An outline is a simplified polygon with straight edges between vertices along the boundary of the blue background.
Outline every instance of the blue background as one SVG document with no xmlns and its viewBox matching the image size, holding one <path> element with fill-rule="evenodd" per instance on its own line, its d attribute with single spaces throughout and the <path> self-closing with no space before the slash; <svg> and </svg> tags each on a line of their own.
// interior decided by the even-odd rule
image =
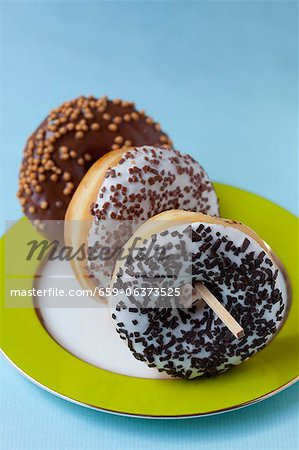
<svg viewBox="0 0 299 450">
<path fill-rule="evenodd" d="M 297 92 L 297 6 L 295 2 L 280 1 L 162 2 L 52 2 L 2 2 L 0 7 L 1 17 L 1 207 L 1 228 L 6 219 L 16 219 L 22 215 L 15 196 L 18 169 L 25 140 L 51 108 L 65 100 L 82 94 L 107 95 L 136 101 L 138 107 L 143 108 L 160 121 L 181 151 L 190 153 L 198 159 L 213 179 L 250 190 L 266 197 L 297 214 L 298 202 Z M 296 449 L 298 394 L 296 386 L 262 403 L 242 410 L 219 416 L 181 421 L 150 421 L 111 416 L 69 404 L 42 391 L 26 381 L 2 358 L 0 365 L 1 385 L 0 450 L 71 449 L 164 449 L 273 449 Z"/>
</svg>

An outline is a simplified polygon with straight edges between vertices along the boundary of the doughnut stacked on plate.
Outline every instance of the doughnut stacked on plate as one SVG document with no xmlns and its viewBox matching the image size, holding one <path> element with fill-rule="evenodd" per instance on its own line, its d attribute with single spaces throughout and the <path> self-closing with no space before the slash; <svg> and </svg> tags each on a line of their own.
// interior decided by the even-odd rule
<svg viewBox="0 0 299 450">
<path fill-rule="evenodd" d="M 182 154 L 176 150 L 156 147 L 144 146 L 128 149 L 123 149 L 113 152 L 97 162 L 86 175 L 73 197 L 68 209 L 66 217 L 68 228 L 65 238 L 68 245 L 78 248 L 82 242 L 87 242 L 89 247 L 94 247 L 101 238 L 101 245 L 109 248 L 111 253 L 123 246 L 138 226 L 143 222 L 158 213 L 175 208 L 185 208 L 192 211 L 200 211 L 212 214 L 218 214 L 218 200 L 212 184 L 204 170 L 191 156 Z M 109 283 L 114 268 L 116 257 L 88 261 L 72 261 L 75 273 L 82 283 L 88 286 L 90 281 L 85 270 L 87 265 L 88 272 L 97 286 Z M 86 225 L 88 218 L 93 220 L 90 230 Z"/>
<path fill-rule="evenodd" d="M 127 344 L 136 358 L 152 367 L 176 377 L 189 378 L 220 373 L 244 361 L 266 346 L 282 326 L 287 310 L 287 293 L 282 275 L 265 244 L 251 229 L 242 224 L 202 214 L 183 211 L 168 211 L 156 216 L 141 226 L 126 244 L 127 258 L 116 264 L 112 285 L 122 293 L 115 301 L 111 301 L 112 317 L 119 335 Z M 198 282 L 203 282 L 244 329 L 244 335 L 238 341 L 212 309 L 193 292 L 192 286 Z M 190 286 L 188 299 L 169 295 L 169 291 L 182 290 L 189 282 Z M 143 238 L 137 253 L 131 254 L 127 250 L 137 236 Z M 145 301 L 144 294 L 150 287 L 165 295 L 150 295 Z M 155 245 L 155 252 L 148 251 Z M 160 258 L 163 251 L 166 257 Z"/>
<path fill-rule="evenodd" d="M 37 225 L 45 225 L 39 221 L 54 220 L 63 220 L 70 200 L 79 183 L 91 165 L 109 151 L 134 145 L 154 145 L 159 144 L 170 145 L 171 141 L 161 129 L 160 125 L 151 118 L 142 110 L 137 110 L 132 102 L 123 101 L 119 99 L 110 100 L 106 97 L 97 98 L 81 96 L 73 100 L 65 102 L 57 108 L 53 109 L 27 141 L 19 176 L 19 188 L 18 195 L 23 211 L 29 219 L 37 221 Z"/>
<path fill-rule="evenodd" d="M 160 131 L 160 126 L 142 112 L 136 111 L 133 104 L 123 101 L 81 97 L 54 109 L 28 141 L 20 174 L 20 198 L 25 212 L 32 220 L 57 219 L 65 218 L 65 243 L 75 249 L 83 245 L 91 250 L 98 246 L 111 252 L 108 256 L 80 258 L 71 261 L 76 276 L 83 287 L 112 286 L 117 295 L 109 298 L 112 320 L 121 339 L 125 341 L 134 356 L 148 365 L 175 377 L 189 378 L 220 373 L 244 361 L 267 345 L 280 329 L 287 314 L 287 294 L 282 275 L 266 244 L 250 229 L 244 225 L 218 218 L 219 212 L 218 200 L 212 183 L 203 168 L 190 156 L 173 149 L 167 135 Z M 199 283 L 215 297 L 220 305 L 242 329 L 242 334 L 235 336 L 220 318 L 198 294 Z"/>
</svg>

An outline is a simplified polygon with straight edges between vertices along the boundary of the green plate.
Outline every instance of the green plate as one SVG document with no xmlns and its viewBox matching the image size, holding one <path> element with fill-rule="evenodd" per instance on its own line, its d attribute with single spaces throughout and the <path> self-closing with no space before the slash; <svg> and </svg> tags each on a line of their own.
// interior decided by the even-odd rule
<svg viewBox="0 0 299 450">
<path fill-rule="evenodd" d="M 118 374 L 97 368 L 77 358 L 61 347 L 46 331 L 33 308 L 8 308 L 5 302 L 5 290 L 12 280 L 5 276 L 4 248 L 6 236 L 15 242 L 16 266 L 21 265 L 28 250 L 24 244 L 24 228 L 28 228 L 28 233 L 33 233 L 31 225 L 24 219 L 14 225 L 1 240 L 1 275 L 2 279 L 1 312 L 1 347 L 5 356 L 29 379 L 53 393 L 71 401 L 100 410 L 133 416 L 152 417 L 181 417 L 206 415 L 230 410 L 262 400 L 276 393 L 295 382 L 298 374 L 297 348 L 298 340 L 298 218 L 282 208 L 260 197 L 233 187 L 215 183 L 221 206 L 221 215 L 226 218 L 242 221 L 254 229 L 273 249 L 286 267 L 292 285 L 293 299 L 288 319 L 278 336 L 269 346 L 246 362 L 219 376 L 210 379 L 202 378 L 190 381 L 178 380 L 160 380 L 136 378 Z M 28 289 L 32 287 L 38 263 L 33 261 L 26 266 L 27 275 L 15 277 L 18 288 Z M 22 274 L 22 268 L 17 266 L 15 273 Z"/>
</svg>

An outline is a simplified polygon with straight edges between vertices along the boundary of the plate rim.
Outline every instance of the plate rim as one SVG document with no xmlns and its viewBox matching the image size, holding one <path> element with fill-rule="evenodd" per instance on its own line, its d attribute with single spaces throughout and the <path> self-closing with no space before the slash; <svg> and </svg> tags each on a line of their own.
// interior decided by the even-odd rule
<svg viewBox="0 0 299 450">
<path fill-rule="evenodd" d="M 295 377 L 290 381 L 271 391 L 266 394 L 246 402 L 234 406 L 203 413 L 167 415 L 160 415 L 140 414 L 124 412 L 101 407 L 82 402 L 60 393 L 46 386 L 38 381 L 21 369 L 18 365 L 14 363 L 2 349 L 0 349 L 4 359 L 22 375 L 26 379 L 34 385 L 47 392 L 63 400 L 85 408 L 114 415 L 133 418 L 156 419 L 162 419 L 167 420 L 176 419 L 193 419 L 227 413 L 248 407 L 268 399 L 294 385 L 299 381 L 299 376 Z"/>
</svg>

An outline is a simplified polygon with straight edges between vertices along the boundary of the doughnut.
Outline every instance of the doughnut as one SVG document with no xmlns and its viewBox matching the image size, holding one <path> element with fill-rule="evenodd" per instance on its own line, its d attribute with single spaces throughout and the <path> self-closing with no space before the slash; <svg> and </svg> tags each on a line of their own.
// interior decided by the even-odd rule
<svg viewBox="0 0 299 450">
<path fill-rule="evenodd" d="M 190 379 L 204 375 L 213 376 L 243 362 L 266 346 L 278 332 L 283 324 L 287 314 L 289 303 L 286 286 L 281 272 L 267 246 L 255 232 L 243 224 L 199 213 L 183 211 L 167 211 L 152 218 L 139 227 L 124 247 L 126 258 L 116 263 L 111 285 L 117 292 L 109 301 L 112 320 L 121 339 L 125 341 L 135 358 L 160 371 L 165 372 L 172 377 Z M 196 282 L 203 283 L 233 317 L 244 328 L 244 337 L 237 339 L 204 301 L 193 293 Z M 175 298 L 173 288 L 185 288 L 189 284 L 189 302 L 179 296 Z M 137 236 L 141 238 L 137 252 L 128 251 Z M 158 295 L 141 289 L 150 288 L 159 288 Z M 146 253 L 150 248 L 155 248 L 155 252 Z M 160 255 L 164 249 L 164 258 Z"/>
<path fill-rule="evenodd" d="M 110 100 L 105 97 L 98 98 L 81 96 L 73 100 L 65 102 L 57 108 L 53 109 L 28 140 L 23 155 L 23 159 L 19 175 L 19 189 L 17 195 L 26 216 L 42 229 L 46 224 L 40 221 L 53 220 L 63 220 L 70 200 L 77 186 L 91 165 L 102 156 L 111 150 L 115 150 L 124 147 L 147 144 L 152 145 L 160 144 L 170 145 L 171 141 L 161 129 L 159 124 L 145 114 L 143 110 L 138 111 L 132 102 L 123 101 L 118 99 Z"/>
<path fill-rule="evenodd" d="M 128 149 L 121 149 L 106 155 L 96 163 L 85 176 L 72 199 L 66 215 L 65 241 L 74 248 L 79 248 L 82 242 L 87 242 L 89 247 L 94 247 L 99 240 L 104 243 L 112 250 L 123 246 L 138 225 L 153 216 L 163 211 L 173 209 L 185 209 L 218 215 L 219 210 L 217 197 L 212 184 L 204 170 L 191 156 L 183 154 L 176 150 L 147 146 Z M 84 261 L 72 260 L 73 269 L 80 283 L 85 287 L 90 287 L 90 276 L 96 285 L 111 283 L 110 279 L 114 269 L 115 257 L 104 261 Z M 86 230 L 86 223 L 92 219 L 91 225 Z"/>
</svg>

